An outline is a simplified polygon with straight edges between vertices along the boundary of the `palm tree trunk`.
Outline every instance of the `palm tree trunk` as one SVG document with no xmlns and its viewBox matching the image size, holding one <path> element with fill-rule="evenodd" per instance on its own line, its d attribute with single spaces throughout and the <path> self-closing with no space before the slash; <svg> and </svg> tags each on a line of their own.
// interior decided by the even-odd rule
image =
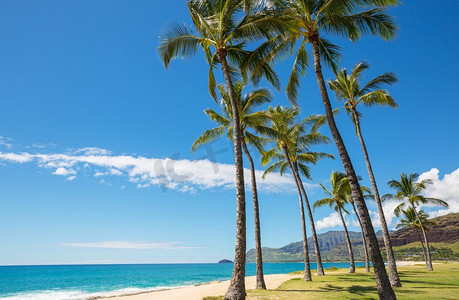
<svg viewBox="0 0 459 300">
<path fill-rule="evenodd" d="M 432 261 L 431 258 L 428 240 L 427 237 L 422 221 L 418 214 L 418 213 L 414 206 L 413 205 L 413 210 L 414 210 L 419 223 L 422 234 L 424 239 L 425 245 L 426 260 L 427 270 L 429 271 L 433 271 Z"/>
<path fill-rule="evenodd" d="M 245 299 L 246 294 L 245 289 L 245 274 L 246 252 L 246 211 L 243 161 L 241 145 L 242 143 L 241 130 L 237 102 L 232 83 L 226 59 L 226 49 L 219 49 L 218 53 L 217 53 L 221 63 L 223 74 L 225 78 L 232 106 L 234 131 L 233 132 L 236 178 L 237 217 L 236 218 L 236 235 L 235 256 L 232 276 L 230 285 L 225 295 L 224 299 L 239 300 Z"/>
<path fill-rule="evenodd" d="M 320 59 L 320 54 L 318 44 L 318 37 L 312 37 L 311 41 L 313 52 L 315 71 L 316 76 L 326 113 L 328 124 L 336 145 L 345 170 L 349 179 L 349 183 L 360 214 L 365 233 L 368 243 L 374 269 L 375 276 L 379 299 L 384 300 L 390 300 L 397 299 L 389 281 L 378 243 L 364 199 L 357 178 L 356 174 L 349 156 L 335 122 L 333 115 L 332 109 L 321 68 Z"/>
<path fill-rule="evenodd" d="M 370 272 L 370 268 L 368 252 L 368 248 L 367 243 L 363 229 L 362 223 L 354 202 L 351 202 L 354 212 L 361 228 L 362 240 L 364 248 L 365 262 L 365 268 L 366 272 Z"/>
<path fill-rule="evenodd" d="M 365 143 L 362 135 L 361 130 L 359 118 L 356 109 L 352 107 L 352 111 L 354 119 L 357 134 L 361 144 L 365 160 L 368 173 L 370 179 L 375 200 L 378 210 L 383 236 L 388 262 L 389 275 L 389 279 L 392 286 L 401 287 L 401 282 L 398 274 L 395 257 L 393 251 L 391 243 L 390 236 L 382 205 L 382 204 L 374 175 Z"/>
<path fill-rule="evenodd" d="M 321 276 L 325 275 L 322 263 L 319 245 L 314 222 L 313 216 L 308 199 L 307 195 L 305 191 L 304 186 L 299 173 L 297 163 L 294 163 L 295 172 L 298 179 L 300 188 L 303 195 L 308 213 L 309 220 L 311 225 L 311 229 L 313 238 L 314 248 L 316 256 L 317 270 L 317 275 Z"/>
<path fill-rule="evenodd" d="M 420 240 L 423 251 L 423 254 L 426 265 L 427 268 L 428 266 L 426 251 L 425 244 L 424 245 L 423 239 L 419 233 L 416 229 L 418 228 L 414 227 L 414 230 L 416 230 L 418 234 L 418 236 Z"/>
<path fill-rule="evenodd" d="M 304 208 L 303 203 L 301 191 L 298 179 L 295 173 L 294 168 L 290 159 L 288 150 L 284 147 L 284 153 L 286 157 L 296 185 L 299 197 L 299 201 L 301 216 L 302 227 L 303 239 L 303 250 L 305 266 L 305 273 L 304 277 L 305 281 L 312 281 L 310 266 L 309 253 L 307 241 L 307 236 L 305 218 Z"/>
<path fill-rule="evenodd" d="M 260 221 L 259 214 L 259 205 L 258 200 L 256 179 L 254 163 L 246 144 L 245 140 L 243 135 L 242 143 L 242 147 L 248 159 L 250 165 L 251 175 L 251 181 L 253 201 L 254 214 L 255 228 L 255 241 L 256 263 L 256 289 L 266 289 L 263 273 L 262 246 L 261 245 Z"/>
<path fill-rule="evenodd" d="M 350 268 L 349 273 L 355 273 L 355 265 L 353 252 L 351 243 L 349 235 L 342 212 L 340 207 L 338 207 L 338 211 L 343 224 L 346 239 L 348 248 L 350 264 Z"/>
</svg>

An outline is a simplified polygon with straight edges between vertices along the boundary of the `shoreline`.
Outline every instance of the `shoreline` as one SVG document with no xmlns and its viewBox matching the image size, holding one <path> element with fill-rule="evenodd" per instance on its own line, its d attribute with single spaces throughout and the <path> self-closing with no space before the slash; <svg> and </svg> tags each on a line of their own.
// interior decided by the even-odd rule
<svg viewBox="0 0 459 300">
<path fill-rule="evenodd" d="M 149 291 L 145 291 L 136 293 L 106 297 L 98 297 L 92 298 L 89 300 L 104 299 L 127 300 L 161 300 L 159 299 L 170 300 L 175 299 L 182 300 L 200 300 L 204 297 L 211 296 L 220 296 L 225 294 L 231 280 L 225 280 L 223 281 L 214 281 L 186 286 L 166 288 L 164 289 Z M 284 282 L 293 278 L 297 278 L 300 274 L 271 274 L 264 276 L 267 289 L 276 289 Z M 246 279 L 246 289 L 256 289 L 256 276 L 248 276 Z M 397 266 L 408 266 L 421 263 L 417 261 L 397 261 Z"/>
<path fill-rule="evenodd" d="M 170 299 L 196 300 L 200 300 L 204 297 L 211 296 L 221 296 L 227 291 L 230 281 L 229 279 L 224 281 L 214 281 L 182 287 L 173 287 L 166 289 L 151 291 L 146 291 L 132 294 L 104 297 L 91 298 L 91 300 L 100 299 L 135 300 L 157 300 L 162 299 L 166 300 Z M 285 281 L 298 277 L 298 274 L 271 274 L 264 276 L 266 285 L 268 289 L 276 289 Z M 256 276 L 248 276 L 245 281 L 246 281 L 246 289 L 256 289 Z"/>
</svg>

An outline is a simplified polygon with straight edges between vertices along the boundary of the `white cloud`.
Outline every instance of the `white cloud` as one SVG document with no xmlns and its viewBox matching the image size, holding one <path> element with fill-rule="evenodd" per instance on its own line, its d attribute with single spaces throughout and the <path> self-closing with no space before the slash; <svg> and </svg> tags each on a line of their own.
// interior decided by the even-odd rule
<svg viewBox="0 0 459 300">
<path fill-rule="evenodd" d="M 338 213 L 337 212 L 333 212 L 328 216 L 316 221 L 316 229 L 319 230 L 328 228 L 332 228 L 338 226 L 342 226 L 342 222 Z"/>
<path fill-rule="evenodd" d="M 383 202 L 383 210 L 387 225 L 389 229 L 393 229 L 393 221 L 397 218 L 394 212 L 395 208 L 402 202 L 395 200 L 387 200 Z M 373 226 L 376 228 L 381 228 L 381 224 L 379 215 L 378 211 L 375 211 L 369 210 Z"/>
<path fill-rule="evenodd" d="M 63 167 L 60 167 L 56 169 L 52 174 L 57 175 L 66 176 L 71 175 L 75 175 L 76 173 L 76 171 L 72 169 L 67 169 Z"/>
<path fill-rule="evenodd" d="M 450 206 L 448 208 L 444 208 L 434 211 L 429 212 L 430 217 L 434 217 L 441 216 L 450 213 L 454 213 L 459 212 L 459 168 L 454 171 L 450 174 L 445 174 L 441 180 L 438 172 L 440 171 L 436 168 L 432 168 L 430 171 L 422 173 L 419 177 L 419 180 L 430 179 L 432 180 L 432 184 L 427 186 L 426 192 L 426 196 L 440 199 L 447 202 Z"/>
<path fill-rule="evenodd" d="M 92 155 L 108 155 L 112 154 L 112 151 L 96 147 L 85 147 L 73 151 L 73 153 L 77 154 Z"/>
<path fill-rule="evenodd" d="M 69 154 L 57 153 L 50 154 L 38 153 L 34 154 L 26 152 L 20 153 L 0 152 L 0 161 L 12 163 L 36 163 L 40 168 L 51 169 L 52 175 L 67 176 L 67 180 L 72 180 L 83 173 L 99 178 L 106 176 L 114 176 L 126 175 L 129 181 L 140 188 L 146 188 L 152 186 L 159 186 L 163 189 L 171 189 L 183 192 L 193 193 L 200 189 L 222 188 L 226 189 L 235 187 L 235 174 L 234 165 L 212 162 L 206 159 L 202 160 L 196 160 L 161 158 L 149 158 L 140 156 L 120 155 L 112 155 L 110 151 L 93 147 L 86 147 Z M 263 171 L 257 170 L 256 173 L 258 186 L 261 192 L 295 192 L 294 183 L 290 175 L 269 174 L 262 180 Z M 250 186 L 250 171 L 245 169 L 246 184 Z M 313 189 L 318 186 L 314 184 L 305 183 L 306 189 Z"/>
<path fill-rule="evenodd" d="M 174 242 L 159 242 L 137 241 L 107 241 L 103 242 L 81 243 L 64 243 L 59 245 L 66 247 L 87 248 L 93 248 L 116 249 L 134 249 L 138 250 L 151 249 L 164 249 L 168 250 L 181 249 L 194 249 L 202 247 L 183 246 L 182 243 Z"/>
</svg>

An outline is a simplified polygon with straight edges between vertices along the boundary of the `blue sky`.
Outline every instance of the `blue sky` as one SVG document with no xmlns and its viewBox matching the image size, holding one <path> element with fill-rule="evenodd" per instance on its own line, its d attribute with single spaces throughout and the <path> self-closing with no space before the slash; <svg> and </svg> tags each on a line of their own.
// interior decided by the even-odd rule
<svg viewBox="0 0 459 300">
<path fill-rule="evenodd" d="M 192 154 L 189 149 L 195 138 L 212 125 L 202 111 L 208 107 L 219 110 L 207 92 L 207 67 L 201 54 L 184 61 L 174 61 L 167 72 L 161 64 L 156 51 L 160 29 L 170 21 L 188 21 L 185 1 L 163 1 L 160 6 L 154 1 L 5 1 L 0 2 L 0 128 L 0 250 L 0 264 L 122 263 L 163 262 L 211 262 L 233 257 L 234 245 L 235 201 L 231 163 L 233 159 L 229 143 L 223 140 L 212 144 L 212 150 L 217 152 L 215 164 L 201 161 L 208 156 L 204 148 Z M 459 211 L 459 172 L 458 168 L 459 130 L 456 119 L 459 103 L 455 89 L 457 84 L 459 3 L 453 0 L 439 1 L 433 14 L 430 1 L 406 2 L 392 11 L 401 27 L 397 40 L 388 43 L 376 38 L 366 38 L 354 44 L 331 37 L 343 47 L 343 67 L 350 68 L 364 58 L 371 64 L 367 79 L 389 70 L 395 72 L 400 81 L 389 90 L 401 107 L 397 109 L 377 108 L 364 109 L 363 129 L 381 192 L 389 192 L 385 183 L 403 172 L 419 172 L 436 182 L 427 192 L 450 202 L 452 211 Z M 297 199 L 289 177 L 273 176 L 268 182 L 261 182 L 260 202 L 263 246 L 277 247 L 302 239 Z M 303 116 L 324 112 L 313 74 L 310 70 L 302 81 L 300 101 Z M 348 117 L 343 112 L 337 120 L 356 169 L 368 182 L 359 144 Z M 326 184 L 331 170 L 341 169 L 340 160 L 321 162 L 312 169 L 313 181 L 307 187 L 312 202 L 323 197 L 317 182 Z M 329 209 L 317 209 L 316 217 L 321 232 L 339 228 Z M 251 198 L 248 188 L 248 248 L 253 247 L 253 224 Z M 276 66 L 284 86 L 291 66 L 291 59 Z M 288 105 L 284 92 L 275 92 L 274 104 Z M 316 148 L 336 154 L 334 143 Z M 434 208 L 428 208 L 434 215 L 446 213 Z M 359 230 L 349 217 L 351 230 Z M 370 210 L 375 211 L 374 205 L 369 203 Z M 390 227 L 397 225 L 394 218 Z M 335 108 L 340 104 L 333 99 Z"/>
</svg>

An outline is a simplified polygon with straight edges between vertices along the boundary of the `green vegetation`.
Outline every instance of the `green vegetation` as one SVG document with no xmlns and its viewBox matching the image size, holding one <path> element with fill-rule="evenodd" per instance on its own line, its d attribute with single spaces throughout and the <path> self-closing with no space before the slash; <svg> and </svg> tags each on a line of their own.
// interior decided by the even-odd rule
<svg viewBox="0 0 459 300">
<path fill-rule="evenodd" d="M 333 272 L 328 272 L 327 276 L 320 277 L 316 276 L 312 282 L 307 282 L 300 280 L 289 280 L 283 283 L 278 289 L 262 291 L 260 290 L 247 290 L 247 299 L 286 299 L 293 300 L 306 299 L 310 300 L 319 299 L 377 299 L 377 291 L 374 282 L 374 275 L 367 273 L 362 269 L 357 269 L 355 274 L 349 274 L 347 269 L 340 269 Z M 459 263 L 446 263 L 444 264 L 435 264 L 436 272 L 432 273 L 425 270 L 425 264 L 410 266 L 400 266 L 398 269 L 403 286 L 398 288 L 394 288 L 398 300 L 421 299 L 456 299 L 459 292 Z M 222 297 L 206 297 L 205 300 L 210 300 L 223 299 Z"/>
<path fill-rule="evenodd" d="M 431 252 L 432 260 L 459 260 L 459 241 L 453 243 L 448 243 L 442 242 L 429 244 Z M 423 254 L 423 248 L 421 242 L 416 242 L 401 246 L 393 247 L 397 260 L 413 260 L 420 261 L 424 260 Z"/>
</svg>

